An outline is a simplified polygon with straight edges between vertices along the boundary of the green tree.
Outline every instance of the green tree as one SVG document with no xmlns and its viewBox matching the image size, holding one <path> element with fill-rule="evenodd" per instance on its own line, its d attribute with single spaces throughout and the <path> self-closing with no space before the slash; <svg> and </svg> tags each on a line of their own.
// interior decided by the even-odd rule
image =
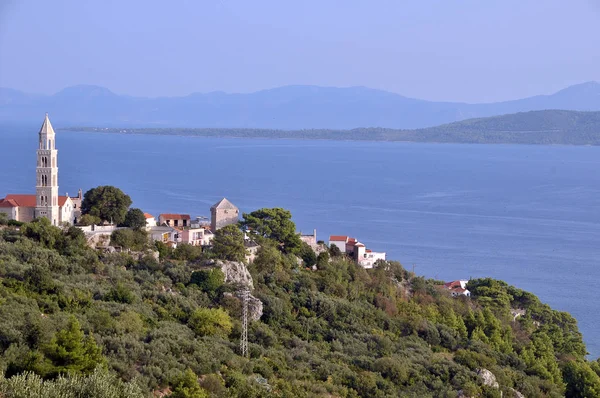
<svg viewBox="0 0 600 398">
<path fill-rule="evenodd" d="M 594 372 L 587 362 L 580 361 L 571 361 L 566 364 L 563 369 L 563 378 L 566 385 L 566 396 L 572 398 L 596 397 L 600 397 L 600 376 Z"/>
<path fill-rule="evenodd" d="M 8 223 L 8 217 L 6 213 L 4 213 L 0 212 L 0 225 L 7 225 Z"/>
<path fill-rule="evenodd" d="M 212 254 L 217 258 L 223 260 L 243 262 L 245 259 L 246 251 L 244 243 L 244 235 L 236 225 L 228 225 L 216 231 L 212 244 Z"/>
<path fill-rule="evenodd" d="M 233 326 L 229 314 L 221 308 L 212 309 L 206 308 L 199 308 L 193 313 L 188 322 L 188 324 L 195 333 L 200 336 L 213 336 L 213 335 L 225 337 L 231 332 Z"/>
<path fill-rule="evenodd" d="M 127 229 L 117 229 L 111 233 L 111 245 L 121 247 L 127 249 L 131 249 L 134 245 L 134 231 Z"/>
<path fill-rule="evenodd" d="M 60 228 L 51 225 L 50 221 L 46 217 L 34 219 L 32 222 L 24 224 L 22 228 L 22 234 L 28 238 L 40 243 L 45 247 L 50 249 L 54 248 L 61 243 L 62 237 L 62 232 Z"/>
<path fill-rule="evenodd" d="M 218 268 L 212 268 L 214 269 L 195 271 L 193 272 L 190 281 L 190 283 L 198 285 L 202 291 L 206 292 L 212 295 L 224 284 L 225 280 L 225 276 L 222 271 Z"/>
<path fill-rule="evenodd" d="M 301 242 L 301 244 L 300 249 L 298 254 L 303 261 L 305 265 L 305 266 L 310 267 L 316 264 L 317 264 L 317 256 L 313 250 L 307 243 L 303 242 Z"/>
<path fill-rule="evenodd" d="M 199 385 L 198 379 L 196 375 L 192 370 L 188 368 L 185 372 L 175 379 L 173 383 L 173 391 L 169 398 L 208 398 L 209 396 L 207 392 Z"/>
<path fill-rule="evenodd" d="M 50 362 L 51 366 L 43 366 L 41 374 L 52 377 L 61 374 L 89 374 L 99 365 L 105 364 L 105 359 L 102 355 L 102 350 L 97 345 L 94 339 L 91 335 L 85 336 L 76 318 L 71 316 L 65 329 L 59 331 L 43 349 L 46 359 Z"/>
<path fill-rule="evenodd" d="M 107 301 L 112 301 L 127 304 L 133 303 L 135 299 L 135 295 L 125 286 L 121 283 L 117 281 L 117 284 L 111 288 L 104 298 Z"/>
<path fill-rule="evenodd" d="M 146 219 L 144 214 L 141 209 L 137 208 L 132 208 L 128 210 L 123 223 L 123 226 L 131 228 L 137 230 L 144 228 L 146 225 Z"/>
<path fill-rule="evenodd" d="M 337 245 L 333 244 L 329 247 L 329 253 L 331 257 L 339 257 L 343 254 Z"/>
<path fill-rule="evenodd" d="M 294 253 L 298 251 L 301 245 L 301 241 L 296 231 L 295 223 L 291 219 L 291 213 L 287 210 L 280 208 L 264 208 L 255 211 L 248 214 L 244 213 L 243 218 L 242 225 L 250 230 L 259 236 L 273 240 L 283 245 L 282 250 L 287 253 Z"/>
<path fill-rule="evenodd" d="M 110 221 L 117 224 L 124 222 L 129 207 L 132 203 L 131 198 L 116 187 L 110 186 L 100 186 L 89 190 L 85 194 L 82 203 L 81 208 L 83 215 L 87 214 L 98 217 L 104 221 Z"/>
<path fill-rule="evenodd" d="M 6 379 L 0 371 L 0 396 L 15 398 L 69 398 L 84 397 L 113 398 L 143 398 L 147 396 L 134 382 L 124 382 L 117 374 L 111 373 L 102 368 L 97 368 L 91 375 L 84 375 L 70 374 L 66 376 L 60 376 L 56 379 L 44 380 L 37 374 L 28 372 Z"/>
<path fill-rule="evenodd" d="M 97 225 L 102 223 L 102 221 L 100 217 L 94 216 L 90 214 L 84 214 L 79 219 L 77 224 L 81 226 Z"/>
</svg>

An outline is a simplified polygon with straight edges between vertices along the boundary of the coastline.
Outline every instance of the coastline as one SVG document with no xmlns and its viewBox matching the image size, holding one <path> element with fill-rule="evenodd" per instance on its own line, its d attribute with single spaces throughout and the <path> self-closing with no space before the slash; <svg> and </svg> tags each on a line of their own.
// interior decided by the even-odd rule
<svg viewBox="0 0 600 398">
<path fill-rule="evenodd" d="M 211 132 L 204 128 L 176 129 L 174 130 L 185 130 L 189 132 L 174 131 L 169 129 L 137 128 L 101 128 L 79 127 L 57 128 L 57 131 L 83 133 L 92 133 L 134 135 L 164 136 L 233 139 L 272 140 L 332 141 L 349 142 L 372 142 L 445 144 L 504 145 L 543 146 L 554 146 L 587 147 L 600 146 L 600 141 L 591 143 L 551 142 L 542 142 L 538 141 L 526 142 L 514 140 L 463 140 L 411 139 L 404 137 L 397 139 L 392 139 L 376 137 L 367 137 L 363 138 L 353 137 L 339 137 L 334 135 L 344 132 L 351 132 L 355 130 L 285 130 L 236 129 L 216 129 Z M 307 133 L 305 132 L 323 133 L 306 136 L 282 136 L 282 134 Z M 253 134 L 252 130 L 257 130 L 274 133 L 270 136 L 262 133 Z M 239 130 L 249 134 L 232 134 L 227 130 Z M 414 130 L 397 130 L 414 134 Z"/>
</svg>

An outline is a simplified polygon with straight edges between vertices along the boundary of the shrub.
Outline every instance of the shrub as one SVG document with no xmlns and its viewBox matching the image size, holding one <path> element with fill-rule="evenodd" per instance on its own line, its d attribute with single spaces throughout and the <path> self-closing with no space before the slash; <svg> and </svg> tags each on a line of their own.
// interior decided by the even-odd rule
<svg viewBox="0 0 600 398">
<path fill-rule="evenodd" d="M 199 308 L 193 313 L 188 322 L 188 324 L 195 333 L 200 336 L 215 336 L 226 337 L 231 331 L 233 326 L 230 317 L 227 312 L 219 308 L 215 309 L 203 308 Z"/>
</svg>

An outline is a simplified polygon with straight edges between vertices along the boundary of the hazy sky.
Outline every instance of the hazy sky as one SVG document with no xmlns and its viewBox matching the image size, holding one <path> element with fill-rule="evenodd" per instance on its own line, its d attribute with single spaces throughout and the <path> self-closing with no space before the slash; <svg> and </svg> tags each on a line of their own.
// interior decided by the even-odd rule
<svg viewBox="0 0 600 398">
<path fill-rule="evenodd" d="M 477 102 L 510 99 L 554 91 L 575 83 L 600 79 L 600 0 L 222 0 L 157 1 L 145 0 L 0 0 L 0 86 L 40 93 L 53 93 L 69 85 L 92 84 L 104 86 L 117 93 L 141 96 L 171 96 L 210 91 L 247 92 L 284 85 L 303 84 L 334 86 L 365 86 L 393 91 L 407 96 L 427 99 Z"/>
</svg>

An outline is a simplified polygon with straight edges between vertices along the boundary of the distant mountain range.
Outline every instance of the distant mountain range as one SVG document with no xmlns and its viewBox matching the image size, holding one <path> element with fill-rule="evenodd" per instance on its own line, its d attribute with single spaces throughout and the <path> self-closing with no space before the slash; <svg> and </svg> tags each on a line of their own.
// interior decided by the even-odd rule
<svg viewBox="0 0 600 398">
<path fill-rule="evenodd" d="M 105 88 L 85 85 L 69 87 L 53 95 L 34 95 L 7 88 L 0 88 L 0 122 L 32 122 L 40 120 L 45 112 L 49 112 L 54 124 L 59 126 L 149 127 L 261 128 L 266 129 L 348 129 L 360 127 L 376 127 L 400 129 L 415 129 L 429 127 L 468 119 L 536 110 L 558 109 L 582 111 L 600 111 L 600 82 L 588 82 L 569 87 L 551 95 L 542 95 L 511 101 L 482 104 L 435 102 L 409 98 L 389 92 L 362 87 L 339 88 L 308 86 L 288 86 L 245 94 L 231 94 L 216 92 L 203 94 L 197 93 L 182 97 L 142 98 L 118 95 Z"/>
<path fill-rule="evenodd" d="M 244 138 L 358 140 L 454 143 L 519 144 L 600 145 L 600 112 L 587 112 L 556 110 L 544 110 L 473 119 L 421 129 L 404 130 L 381 128 L 360 128 L 348 130 L 322 129 L 284 130 L 232 128 L 124 128 L 72 127 L 65 130 L 126 134 L 173 135 L 207 137 L 223 137 Z"/>
</svg>

